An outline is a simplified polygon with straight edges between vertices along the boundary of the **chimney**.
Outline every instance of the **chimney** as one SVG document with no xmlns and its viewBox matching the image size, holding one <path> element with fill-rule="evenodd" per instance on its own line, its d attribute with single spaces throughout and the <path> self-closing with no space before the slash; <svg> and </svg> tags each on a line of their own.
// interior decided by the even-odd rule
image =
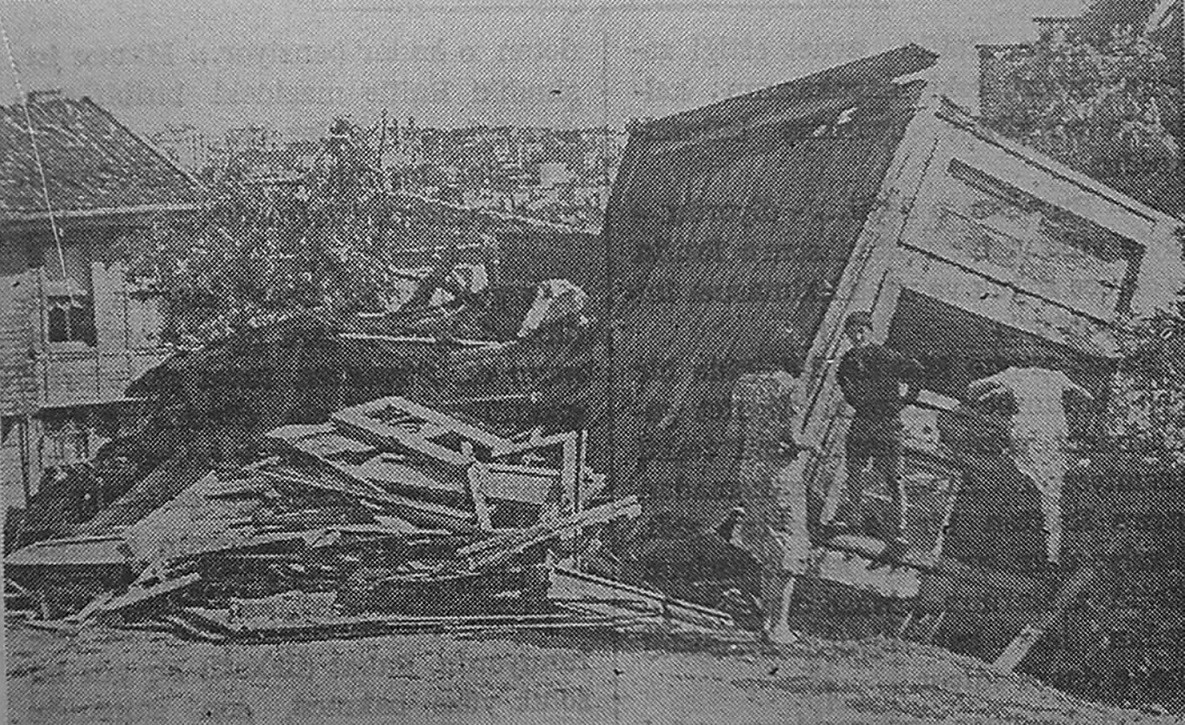
<svg viewBox="0 0 1185 725">
<path fill-rule="evenodd" d="M 41 90 L 32 90 L 26 93 L 26 103 L 31 104 L 39 104 L 47 101 L 60 100 L 64 98 L 63 93 L 61 89 L 43 89 Z"/>
</svg>

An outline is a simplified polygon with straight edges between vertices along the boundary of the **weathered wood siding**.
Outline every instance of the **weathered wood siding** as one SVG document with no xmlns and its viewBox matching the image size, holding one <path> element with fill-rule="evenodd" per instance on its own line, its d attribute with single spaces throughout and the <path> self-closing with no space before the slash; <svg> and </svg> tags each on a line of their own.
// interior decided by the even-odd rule
<svg viewBox="0 0 1185 725">
<path fill-rule="evenodd" d="M 23 248 L 17 244 L 14 236 L 0 231 L 0 415 L 10 416 L 31 413 L 36 406 L 37 382 L 32 356 L 35 342 L 40 336 L 38 317 L 40 294 L 38 290 L 36 273 L 28 269 Z"/>
</svg>

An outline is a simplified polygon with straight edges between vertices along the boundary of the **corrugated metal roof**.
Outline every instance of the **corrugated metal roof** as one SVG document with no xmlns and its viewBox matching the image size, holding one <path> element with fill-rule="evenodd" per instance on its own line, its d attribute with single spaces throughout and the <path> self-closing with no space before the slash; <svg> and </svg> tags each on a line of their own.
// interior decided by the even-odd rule
<svg viewBox="0 0 1185 725">
<path fill-rule="evenodd" d="M 114 211 L 130 208 L 178 207 L 197 203 L 201 185 L 88 98 L 72 99 L 56 94 L 31 94 L 27 108 L 36 141 L 35 157 L 24 102 L 0 108 L 0 221 L 37 218 L 47 213 L 37 155 L 43 168 L 50 204 L 55 213 Z"/>
<path fill-rule="evenodd" d="M 660 497 L 727 498 L 735 477 L 728 447 L 721 448 L 732 384 L 741 371 L 738 367 L 774 318 L 795 325 L 806 342 L 815 335 L 829 300 L 827 289 L 837 284 L 906 126 L 917 110 L 922 83 L 895 85 L 890 80 L 931 67 L 937 56 L 916 46 L 907 46 L 796 81 L 647 124 L 630 139 L 607 214 L 605 237 L 609 258 L 609 277 L 617 283 L 610 313 L 618 323 L 612 353 L 613 400 L 594 420 L 593 453 L 613 452 L 614 461 L 593 461 L 627 491 Z M 723 361 L 718 377 L 691 371 Z M 661 418 L 674 421 L 666 430 L 655 432 Z M 689 377 L 693 381 L 682 396 L 678 392 Z"/>
</svg>

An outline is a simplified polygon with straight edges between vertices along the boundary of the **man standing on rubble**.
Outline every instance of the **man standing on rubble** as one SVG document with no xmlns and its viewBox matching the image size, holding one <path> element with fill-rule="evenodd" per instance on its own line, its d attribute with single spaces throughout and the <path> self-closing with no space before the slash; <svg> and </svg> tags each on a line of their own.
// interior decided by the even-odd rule
<svg viewBox="0 0 1185 725">
<path fill-rule="evenodd" d="M 864 470 L 870 461 L 874 473 L 885 480 L 892 498 L 893 510 L 884 558 L 890 561 L 901 559 L 909 545 L 904 536 L 905 493 L 901 464 L 903 426 L 899 415 L 905 407 L 914 403 L 920 393 L 923 370 L 918 362 L 882 345 L 872 342 L 872 317 L 868 311 L 856 311 L 847 316 L 844 328 L 852 346 L 842 357 L 837 374 L 838 381 L 846 401 L 856 411 L 845 440 L 846 506 L 841 508 L 840 517 L 830 525 L 837 532 L 865 529 L 863 498 L 865 482 Z"/>
<path fill-rule="evenodd" d="M 737 543 L 755 556 L 762 565 L 761 596 L 765 635 L 776 642 L 793 639 L 786 620 L 795 577 L 804 573 L 810 546 L 807 532 L 806 493 L 802 451 L 818 450 L 801 436 L 802 392 L 798 378 L 803 368 L 804 349 L 800 336 L 789 326 L 775 322 L 741 364 L 744 371 L 734 385 L 731 398 L 730 437 L 739 446 L 737 477 L 744 510 L 736 537 Z"/>
</svg>

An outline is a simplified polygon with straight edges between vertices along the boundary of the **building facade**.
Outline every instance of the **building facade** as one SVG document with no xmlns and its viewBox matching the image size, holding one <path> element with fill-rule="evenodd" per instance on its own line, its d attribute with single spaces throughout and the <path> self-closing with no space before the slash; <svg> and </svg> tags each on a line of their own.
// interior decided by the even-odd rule
<svg viewBox="0 0 1185 725">
<path fill-rule="evenodd" d="M 164 304 L 150 275 L 132 275 L 128 255 L 148 235 L 163 233 L 165 221 L 196 212 L 201 189 L 195 179 L 88 98 L 71 99 L 56 93 L 31 93 L 23 103 L 0 109 L 0 469 L 6 506 L 23 506 L 47 469 L 89 459 L 101 444 L 134 424 L 140 404 L 125 396 L 126 385 L 170 353 L 162 339 Z"/>
</svg>

